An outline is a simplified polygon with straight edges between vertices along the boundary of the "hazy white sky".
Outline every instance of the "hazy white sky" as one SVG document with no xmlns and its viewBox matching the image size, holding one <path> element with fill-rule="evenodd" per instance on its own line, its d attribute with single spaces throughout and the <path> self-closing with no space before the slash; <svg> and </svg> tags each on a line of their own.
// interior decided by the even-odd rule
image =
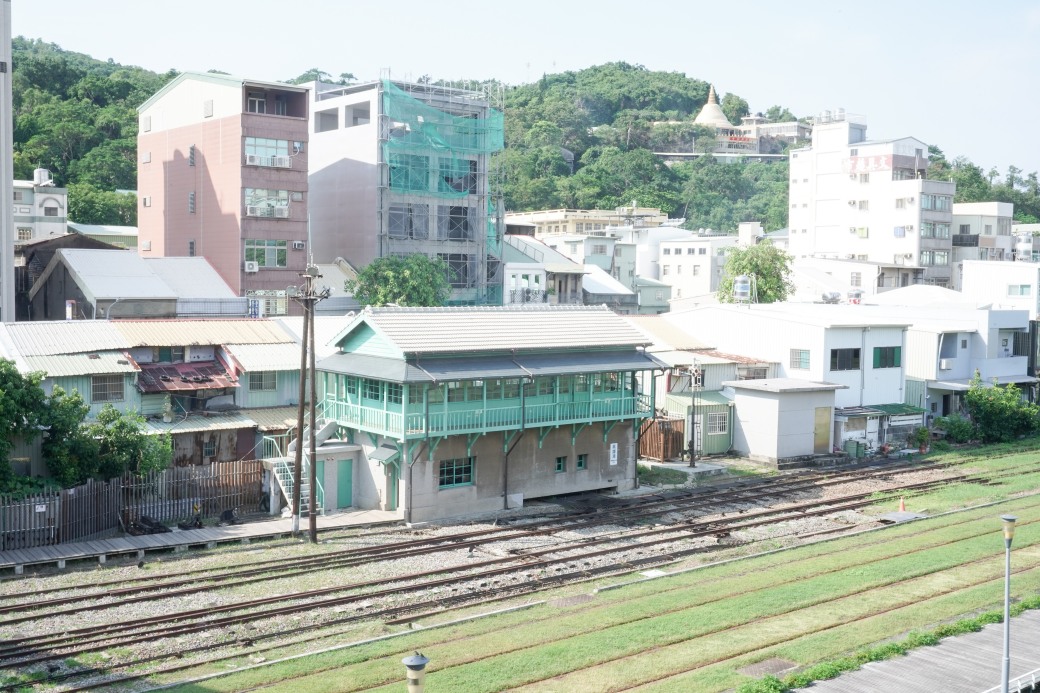
<svg viewBox="0 0 1040 693">
<path fill-rule="evenodd" d="M 334 75 L 349 71 L 362 80 L 379 78 L 387 69 L 394 78 L 498 79 L 512 85 L 532 81 L 546 73 L 575 70 L 610 61 L 622 61 L 714 82 L 720 94 L 731 91 L 745 98 L 754 112 L 779 104 L 802 116 L 840 107 L 867 118 L 869 138 L 915 137 L 940 147 L 949 159 L 962 154 L 984 168 L 1040 170 L 1040 138 L 1034 133 L 1040 99 L 1035 83 L 1040 64 L 1040 3 L 1035 0 L 872 0 L 868 2 L 747 0 L 741 3 L 665 0 L 579 2 L 562 0 L 418 2 L 409 0 L 179 0 L 12 0 L 12 34 L 56 43 L 65 49 L 158 71 L 216 69 L 252 79 L 284 80 L 315 67 Z"/>
</svg>

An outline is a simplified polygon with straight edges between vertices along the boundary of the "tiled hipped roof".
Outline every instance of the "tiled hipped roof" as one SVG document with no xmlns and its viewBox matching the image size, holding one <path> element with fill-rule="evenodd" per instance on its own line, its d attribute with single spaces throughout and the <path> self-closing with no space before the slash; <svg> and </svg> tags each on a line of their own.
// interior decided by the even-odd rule
<svg viewBox="0 0 1040 693">
<path fill-rule="evenodd" d="M 646 346 L 651 341 L 622 318 L 605 307 L 564 306 L 444 308 L 369 308 L 361 315 L 375 328 L 381 332 L 406 354 L 459 353 L 518 350 L 532 350 Z"/>
</svg>

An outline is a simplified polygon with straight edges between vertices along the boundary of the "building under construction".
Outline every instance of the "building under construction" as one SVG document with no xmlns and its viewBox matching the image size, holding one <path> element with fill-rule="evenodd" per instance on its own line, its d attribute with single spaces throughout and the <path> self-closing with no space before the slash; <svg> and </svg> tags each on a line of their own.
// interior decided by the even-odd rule
<svg viewBox="0 0 1040 693">
<path fill-rule="evenodd" d="M 494 94 L 433 84 L 419 84 L 385 80 L 345 86 L 316 82 L 311 85 L 312 108 L 309 165 L 311 247 L 316 261 L 329 262 L 340 256 L 359 268 L 380 257 L 420 254 L 442 259 L 449 266 L 452 304 L 501 304 L 500 258 L 502 215 L 498 178 L 491 173 L 491 155 L 503 147 L 503 116 Z"/>
</svg>

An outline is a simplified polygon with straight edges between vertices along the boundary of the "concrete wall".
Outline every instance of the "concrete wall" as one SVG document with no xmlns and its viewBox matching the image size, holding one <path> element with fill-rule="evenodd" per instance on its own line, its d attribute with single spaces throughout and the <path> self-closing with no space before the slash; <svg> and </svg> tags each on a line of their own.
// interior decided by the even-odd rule
<svg viewBox="0 0 1040 693">
<path fill-rule="evenodd" d="M 570 426 L 554 429 L 538 448 L 538 430 L 528 430 L 511 451 L 508 461 L 508 483 L 504 477 L 506 467 L 502 433 L 484 435 L 473 445 L 472 454 L 476 459 L 473 485 L 438 489 L 438 461 L 466 457 L 465 437 L 452 437 L 442 442 L 436 449 L 431 462 L 425 448 L 419 451 L 419 458 L 410 470 L 403 469 L 401 508 L 408 499 L 408 480 L 411 476 L 411 521 L 417 522 L 468 514 L 497 511 L 505 508 L 504 493 L 519 494 L 525 499 L 600 489 L 626 490 L 634 487 L 636 454 L 633 425 L 627 422 L 616 425 L 603 441 L 603 424 L 591 424 L 579 433 L 572 446 Z M 567 456 L 566 472 L 555 472 L 556 456 Z M 577 454 L 587 454 L 587 468 L 581 471 L 576 468 Z M 612 443 L 617 445 L 617 464 L 609 463 Z"/>
<path fill-rule="evenodd" d="M 734 422 L 733 451 L 756 460 L 774 462 L 778 459 L 814 454 L 815 409 L 819 407 L 828 407 L 833 412 L 835 391 L 777 393 L 737 389 L 734 398 L 735 411 Z M 831 439 L 828 449 L 834 444 Z M 833 428 L 828 422 L 828 429 Z"/>
</svg>

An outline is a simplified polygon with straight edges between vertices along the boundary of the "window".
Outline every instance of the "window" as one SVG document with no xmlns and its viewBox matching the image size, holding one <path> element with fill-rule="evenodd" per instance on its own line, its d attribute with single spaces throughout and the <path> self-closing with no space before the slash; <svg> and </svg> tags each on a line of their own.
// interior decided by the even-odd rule
<svg viewBox="0 0 1040 693">
<path fill-rule="evenodd" d="M 15 190 L 13 193 L 13 201 L 17 203 L 24 202 L 25 198 L 25 193 L 21 190 Z"/>
<path fill-rule="evenodd" d="M 861 272 L 852 272 L 850 275 L 850 285 L 854 287 L 858 287 L 862 286 Z"/>
<path fill-rule="evenodd" d="M 448 280 L 450 285 L 455 288 L 467 288 L 472 286 L 473 281 L 471 276 L 475 274 L 475 268 L 471 273 L 471 266 L 473 262 L 472 256 L 467 254 L 438 254 L 438 257 L 446 263 L 448 267 Z"/>
<path fill-rule="evenodd" d="M 724 412 L 718 413 L 708 413 L 706 423 L 706 435 L 719 435 L 728 433 L 728 413 Z"/>
<path fill-rule="evenodd" d="M 247 112 L 251 113 L 266 114 L 266 95 L 261 92 L 249 92 L 247 100 Z"/>
<path fill-rule="evenodd" d="M 790 368 L 805 370 L 810 368 L 810 351 L 806 349 L 790 349 Z"/>
<path fill-rule="evenodd" d="M 318 133 L 335 130 L 339 128 L 339 118 L 338 109 L 334 108 L 329 110 L 319 111 L 314 113 L 314 131 Z"/>
<path fill-rule="evenodd" d="M 897 198 L 895 201 L 895 209 L 905 209 L 907 205 L 905 198 Z"/>
<path fill-rule="evenodd" d="M 666 247 L 662 249 L 662 254 L 665 255 L 671 255 L 671 249 Z"/>
<path fill-rule="evenodd" d="M 873 350 L 873 368 L 897 368 L 901 366 L 901 347 L 892 346 L 894 347 L 875 347 Z"/>
<path fill-rule="evenodd" d="M 576 468 L 578 470 L 583 470 L 587 469 L 587 454 L 582 453 L 577 455 Z"/>
<path fill-rule="evenodd" d="M 696 254 L 696 249 L 692 247 L 688 247 L 686 250 L 686 254 L 688 255 L 692 255 Z"/>
<path fill-rule="evenodd" d="M 425 204 L 394 204 L 389 206 L 387 220 L 388 225 L 387 232 L 390 237 L 395 238 L 427 239 L 429 235 L 429 206 Z"/>
<path fill-rule="evenodd" d="M 257 262 L 260 267 L 287 267 L 287 240 L 270 240 L 248 239 L 245 242 L 245 253 L 244 260 L 248 262 Z"/>
<path fill-rule="evenodd" d="M 706 255 L 707 253 L 707 248 L 701 247 L 702 248 L 698 248 L 698 254 L 701 255 Z"/>
<path fill-rule="evenodd" d="M 472 485 L 476 458 L 472 457 L 443 460 L 438 465 L 439 488 L 448 488 L 460 486 Z"/>
<path fill-rule="evenodd" d="M 1020 285 L 1008 285 L 1007 290 L 1007 296 L 1011 297 L 1014 296 L 1025 296 L 1027 297 L 1031 295 L 1031 285 L 1027 284 L 1022 284 Z"/>
<path fill-rule="evenodd" d="M 662 276 L 666 276 L 670 274 L 670 266 L 666 265 L 663 265 L 661 269 L 662 271 Z"/>
<path fill-rule="evenodd" d="M 865 211 L 869 210 L 869 201 L 865 200 L 859 200 L 857 206 L 860 211 Z"/>
<path fill-rule="evenodd" d="M 555 460 L 555 469 L 556 473 L 561 473 L 566 472 L 566 468 L 567 456 L 558 456 Z"/>
<path fill-rule="evenodd" d="M 396 383 L 388 383 L 386 387 L 387 397 L 387 402 L 394 404 L 401 404 L 403 400 L 403 385 Z"/>
<path fill-rule="evenodd" d="M 474 194 L 477 190 L 477 161 L 450 157 L 441 157 L 439 163 L 439 177 L 437 181 L 437 190 L 442 193 L 459 193 Z"/>
<path fill-rule="evenodd" d="M 846 348 L 844 349 L 832 349 L 830 353 L 830 371 L 860 370 L 860 348 Z"/>
<path fill-rule="evenodd" d="M 257 371 L 249 373 L 249 387 L 251 391 L 274 391 L 276 388 L 276 373 L 273 371 Z"/>
<path fill-rule="evenodd" d="M 196 257 L 196 242 L 193 240 L 188 240 L 188 257 Z"/>
<path fill-rule="evenodd" d="M 143 207 L 151 207 L 152 205 L 152 200 L 150 196 L 146 196 L 142 198 L 142 201 Z"/>
<path fill-rule="evenodd" d="M 44 216 L 51 217 L 58 217 L 58 208 L 53 206 L 48 206 L 44 208 Z"/>
<path fill-rule="evenodd" d="M 679 264 L 676 268 L 676 274 L 682 274 L 682 271 L 683 265 Z"/>
<path fill-rule="evenodd" d="M 268 289 L 264 290 L 254 290 L 246 292 L 246 297 L 260 302 L 261 312 L 262 316 L 286 315 L 288 308 L 288 299 L 285 290 L 275 290 Z"/>
<path fill-rule="evenodd" d="M 271 138 L 245 137 L 244 152 L 247 164 L 252 165 L 291 168 L 292 164 L 290 157 L 290 141 Z M 294 146 L 293 153 L 297 153 Z"/>
<path fill-rule="evenodd" d="M 18 227 L 17 232 L 17 240 L 22 241 L 27 241 L 32 240 L 33 236 L 33 229 L 30 227 Z"/>
<path fill-rule="evenodd" d="M 437 240 L 473 240 L 476 225 L 476 208 L 459 206 L 438 206 L 437 227 Z"/>
<path fill-rule="evenodd" d="M 869 227 L 856 227 L 856 233 L 859 238 L 869 238 Z"/>
<path fill-rule="evenodd" d="M 959 224 L 959 233 L 963 235 L 970 234 L 971 230 L 970 224 Z"/>
<path fill-rule="evenodd" d="M 211 458 L 216 456 L 216 441 L 212 440 L 206 440 L 203 445 L 203 457 Z"/>
<path fill-rule="evenodd" d="M 196 148 L 194 144 L 189 146 L 188 161 L 188 165 L 193 168 L 196 164 Z"/>
<path fill-rule="evenodd" d="M 930 194 L 923 194 L 921 197 L 921 208 L 925 210 L 940 211 L 951 211 L 952 198 L 949 196 Z"/>
<path fill-rule="evenodd" d="M 124 401 L 124 379 L 122 375 L 97 375 L 92 377 L 91 382 L 91 403 L 113 402 Z"/>
<path fill-rule="evenodd" d="M 692 272 L 693 276 L 698 276 L 700 273 L 700 266 L 695 264 L 692 268 Z"/>
<path fill-rule="evenodd" d="M 247 216 L 258 217 L 289 218 L 290 195 L 288 190 L 281 190 L 246 188 L 244 192 L 244 198 Z"/>
<path fill-rule="evenodd" d="M 607 255 L 607 246 L 603 244 L 594 244 L 591 248 L 591 255 Z"/>
<path fill-rule="evenodd" d="M 859 174 L 859 183 L 869 183 L 870 179 L 869 173 L 863 173 Z"/>
<path fill-rule="evenodd" d="M 746 380 L 763 379 L 767 378 L 768 372 L 768 367 L 738 366 L 737 372 L 738 380 Z"/>
<path fill-rule="evenodd" d="M 984 227 L 984 235 L 992 235 L 993 233 L 993 228 L 991 224 L 985 224 Z"/>
<path fill-rule="evenodd" d="M 188 193 L 188 214 L 195 214 L 196 210 L 196 192 L 192 191 Z"/>
<path fill-rule="evenodd" d="M 363 379 L 363 398 L 374 400 L 381 400 L 381 385 L 379 381 L 365 378 L 367 379 Z"/>
</svg>

